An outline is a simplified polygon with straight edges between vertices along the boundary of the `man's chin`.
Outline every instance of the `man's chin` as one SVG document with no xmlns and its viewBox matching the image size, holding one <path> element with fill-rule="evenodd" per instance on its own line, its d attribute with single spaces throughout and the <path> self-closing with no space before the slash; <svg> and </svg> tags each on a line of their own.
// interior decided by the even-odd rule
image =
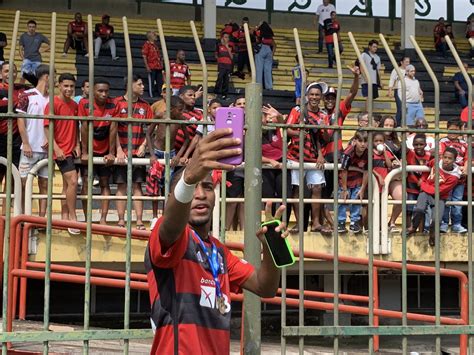
<svg viewBox="0 0 474 355">
<path fill-rule="evenodd" d="M 189 221 L 189 224 L 194 227 L 200 227 L 205 225 L 209 223 L 211 219 L 211 217 L 210 216 L 206 216 L 204 217 L 191 217 Z"/>
</svg>

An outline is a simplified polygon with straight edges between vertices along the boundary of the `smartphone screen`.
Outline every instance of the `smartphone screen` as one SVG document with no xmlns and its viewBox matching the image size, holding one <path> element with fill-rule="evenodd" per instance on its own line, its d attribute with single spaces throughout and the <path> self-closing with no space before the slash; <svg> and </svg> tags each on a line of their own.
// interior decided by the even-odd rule
<svg viewBox="0 0 474 355">
<path fill-rule="evenodd" d="M 215 127 L 216 129 L 225 128 L 232 128 L 232 134 L 228 137 L 239 138 L 242 142 L 237 146 L 228 148 L 241 148 L 243 152 L 243 143 L 244 115 L 244 110 L 241 108 L 221 107 L 217 109 L 215 121 L 216 121 Z M 243 153 L 239 155 L 226 158 L 220 160 L 220 162 L 228 164 L 237 165 L 241 164 L 243 160 Z"/>
<path fill-rule="evenodd" d="M 266 224 L 267 230 L 265 234 L 265 238 L 268 246 L 272 255 L 276 266 L 280 267 L 285 266 L 292 265 L 294 262 L 294 257 L 292 252 L 289 248 L 287 243 L 285 239 L 281 237 L 281 232 L 274 231 L 278 224 L 276 223 L 272 223 L 270 224 Z"/>
</svg>

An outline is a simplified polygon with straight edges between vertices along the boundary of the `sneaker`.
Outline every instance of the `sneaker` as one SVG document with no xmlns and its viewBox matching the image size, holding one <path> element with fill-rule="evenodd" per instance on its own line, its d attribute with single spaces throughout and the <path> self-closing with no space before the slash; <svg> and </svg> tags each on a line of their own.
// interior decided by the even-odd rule
<svg viewBox="0 0 474 355">
<path fill-rule="evenodd" d="M 457 233 L 466 233 L 467 231 L 467 229 L 461 225 L 459 224 L 457 225 L 453 225 L 451 229 L 452 232 Z"/>
<path fill-rule="evenodd" d="M 63 52 L 62 55 L 62 57 L 67 57 L 67 53 Z"/>
<path fill-rule="evenodd" d="M 89 57 L 89 54 L 87 53 L 83 56 L 85 57 Z"/>
<path fill-rule="evenodd" d="M 447 233 L 448 231 L 448 227 L 449 227 L 447 223 L 441 223 L 440 228 L 440 233 Z"/>
<path fill-rule="evenodd" d="M 429 229 L 423 229 L 423 234 L 428 235 L 430 231 Z"/>
<path fill-rule="evenodd" d="M 150 230 L 153 230 L 155 225 L 158 220 L 158 218 L 156 217 L 152 219 L 150 223 Z"/>
<path fill-rule="evenodd" d="M 115 61 L 119 59 L 119 58 L 120 57 L 116 56 L 111 59 L 114 61 Z"/>
<path fill-rule="evenodd" d="M 83 185 L 83 181 L 81 176 L 79 176 L 78 179 L 78 185 L 81 186 Z"/>
<path fill-rule="evenodd" d="M 93 186 L 98 186 L 99 184 L 99 180 L 96 178 L 94 178 L 93 181 Z"/>
<path fill-rule="evenodd" d="M 349 229 L 351 229 L 349 230 L 355 234 L 359 234 L 361 232 L 361 228 L 359 224 L 357 223 L 353 223 L 355 224 L 351 224 Z"/>
<path fill-rule="evenodd" d="M 339 222 L 338 225 L 338 233 L 342 233 L 340 234 L 346 233 L 348 232 L 345 226 L 345 222 Z"/>
</svg>

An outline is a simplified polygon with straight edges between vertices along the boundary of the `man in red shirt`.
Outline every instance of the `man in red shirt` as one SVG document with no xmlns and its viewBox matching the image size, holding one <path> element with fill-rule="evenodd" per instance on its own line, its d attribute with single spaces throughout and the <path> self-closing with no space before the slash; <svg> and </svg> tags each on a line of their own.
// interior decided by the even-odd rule
<svg viewBox="0 0 474 355">
<path fill-rule="evenodd" d="M 186 85 L 191 86 L 191 73 L 189 67 L 185 61 L 185 51 L 181 49 L 177 51 L 176 57 L 176 61 L 170 63 L 170 68 L 171 74 L 170 83 L 172 90 L 172 95 L 178 95 L 179 91 L 182 87 Z M 163 80 L 166 81 L 165 77 Z"/>
<path fill-rule="evenodd" d="M 303 145 L 300 151 L 299 129 L 295 128 L 288 128 L 288 135 L 291 139 L 288 150 L 288 160 L 299 164 L 299 157 L 300 153 L 304 154 L 304 162 L 309 163 L 313 163 L 317 169 L 307 170 L 304 172 L 307 186 L 311 191 L 311 198 L 316 199 L 321 199 L 322 186 L 325 184 L 324 169 L 324 158 L 321 146 L 321 130 L 313 128 L 305 131 L 303 138 Z M 319 109 L 319 104 L 322 97 L 322 86 L 318 83 L 312 83 L 307 86 L 306 91 L 307 104 L 304 108 L 303 119 L 301 123 L 300 110 L 299 106 L 294 107 L 290 113 L 287 120 L 287 124 L 295 124 L 302 123 L 313 125 L 322 125 L 327 119 L 327 114 Z M 325 230 L 320 222 L 321 203 L 311 203 L 312 215 L 312 221 L 311 232 L 317 232 L 330 233 L 330 231 Z M 299 170 L 291 170 L 291 183 L 294 187 L 294 197 L 298 196 L 299 186 Z M 295 206 L 295 215 L 298 221 L 298 203 Z M 298 222 L 292 230 L 293 233 L 298 233 Z"/>
<path fill-rule="evenodd" d="M 114 172 L 114 181 L 117 185 L 117 196 L 126 196 L 127 184 L 127 167 L 126 163 L 127 159 L 144 157 L 147 143 L 143 123 L 135 123 L 131 122 L 133 135 L 132 142 L 132 152 L 128 152 L 128 123 L 125 122 L 128 118 L 128 91 L 124 95 L 116 98 L 115 103 L 117 107 L 118 117 L 124 118 L 124 121 L 117 124 L 115 122 L 112 126 L 117 126 L 117 159 L 119 163 L 124 164 L 115 167 Z M 149 104 L 141 98 L 144 92 L 144 86 L 142 78 L 137 75 L 133 75 L 132 82 L 132 117 L 140 119 L 152 119 L 154 115 L 152 110 Z M 146 182 L 146 167 L 143 165 L 137 165 L 133 167 L 132 175 L 133 193 L 134 196 L 143 196 L 141 183 Z M 145 230 L 142 218 L 143 212 L 143 201 L 134 201 L 134 207 L 136 214 L 136 228 L 140 230 Z M 125 214 L 126 201 L 122 200 L 117 200 L 117 208 L 119 220 L 117 224 L 121 227 L 125 227 L 125 222 L 124 218 Z M 127 87 L 127 80 L 125 80 L 125 87 Z M 128 220 L 131 221 L 130 215 Z"/>
<path fill-rule="evenodd" d="M 61 216 L 63 220 L 77 221 L 76 208 L 78 176 L 74 160 L 80 156 L 80 148 L 79 139 L 78 122 L 74 120 L 55 120 L 54 124 L 53 141 L 53 158 L 58 166 L 63 178 L 63 189 L 62 193 L 66 195 L 66 199 L 61 201 Z M 78 112 L 78 105 L 74 102 L 73 97 L 76 81 L 74 76 L 69 73 L 64 73 L 59 76 L 59 95 L 54 97 L 54 115 L 63 116 L 77 116 Z M 49 134 L 49 119 L 45 117 L 44 122 L 45 135 L 48 140 Z M 69 234 L 76 235 L 80 234 L 80 230 L 73 228 L 68 228 Z M 50 107 L 51 103 L 48 103 L 45 109 L 45 116 L 50 115 Z"/>
<path fill-rule="evenodd" d="M 144 62 L 148 75 L 149 93 L 150 97 L 156 97 L 161 95 L 161 90 L 163 83 L 163 77 L 162 72 L 163 68 L 161 55 L 158 46 L 156 33 L 150 30 L 147 34 L 147 40 L 142 47 L 142 55 Z"/>
<path fill-rule="evenodd" d="M 95 25 L 95 30 L 94 51 L 94 58 L 98 60 L 100 49 L 103 48 L 110 48 L 112 60 L 117 60 L 120 58 L 116 54 L 116 46 L 115 41 L 113 37 L 114 31 L 114 27 L 109 24 L 110 16 L 105 13 L 102 17 L 102 22 Z"/>
<path fill-rule="evenodd" d="M 233 255 L 226 246 L 210 235 L 211 219 L 215 200 L 214 187 L 210 173 L 213 168 L 228 171 L 233 170 L 235 166 L 219 163 L 220 159 L 242 153 L 240 149 L 229 149 L 239 143 L 239 139 L 225 138 L 231 133 L 231 129 L 218 129 L 203 138 L 199 143 L 186 169 L 175 177 L 163 216 L 158 221 L 151 234 L 145 257 L 152 313 L 151 319 L 155 334 L 151 354 L 228 354 L 230 350 L 231 293 L 238 293 L 245 289 L 263 297 L 274 297 L 280 280 L 280 271 L 275 266 L 266 244 L 262 241 L 266 228 L 259 230 L 257 236 L 262 242 L 263 255 L 260 268 L 256 271 L 253 266 Z M 285 207 L 281 206 L 275 214 L 275 219 L 280 219 Z M 267 204 L 266 210 L 271 216 L 271 204 Z M 284 231 L 285 225 L 281 225 L 278 230 Z"/>
<path fill-rule="evenodd" d="M 109 183 L 109 179 L 112 174 L 112 166 L 115 161 L 116 139 L 117 134 L 116 126 L 111 130 L 112 122 L 108 121 L 96 120 L 93 123 L 93 157 L 103 157 L 105 164 L 94 164 L 93 169 L 94 171 L 93 175 L 99 176 L 99 183 L 101 191 L 101 195 L 110 197 L 111 193 Z M 99 118 L 109 118 L 118 116 L 116 105 L 113 99 L 109 98 L 109 90 L 110 86 L 109 82 L 101 78 L 94 80 L 94 105 L 93 116 Z M 87 175 L 88 175 L 87 163 L 88 159 L 88 122 L 84 121 L 81 126 L 81 142 L 82 150 L 81 160 L 84 165 L 82 170 L 83 178 L 82 194 L 86 194 L 88 185 Z M 85 117 L 90 116 L 89 103 L 88 97 L 80 101 L 78 109 L 78 116 Z M 106 220 L 109 208 L 109 200 L 105 199 L 101 203 L 101 215 L 100 224 L 106 224 Z M 83 207 L 85 214 L 87 210 L 87 200 L 83 200 Z"/>
<path fill-rule="evenodd" d="M 62 56 L 66 58 L 69 48 L 71 47 L 76 50 L 76 51 L 80 49 L 84 52 L 86 52 L 86 56 L 88 56 L 87 52 L 88 50 L 87 25 L 82 19 L 81 13 L 77 12 L 74 17 L 74 21 L 69 22 L 67 30 L 67 37 L 64 44 L 64 48 Z"/>
</svg>

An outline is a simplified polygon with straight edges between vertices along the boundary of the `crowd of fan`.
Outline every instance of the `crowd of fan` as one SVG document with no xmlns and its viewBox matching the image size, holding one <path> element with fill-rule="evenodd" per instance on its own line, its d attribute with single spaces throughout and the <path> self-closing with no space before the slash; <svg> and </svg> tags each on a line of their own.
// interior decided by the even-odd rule
<svg viewBox="0 0 474 355">
<path fill-rule="evenodd" d="M 369 118 L 366 111 L 358 115 L 358 126 L 367 127 L 370 121 L 377 126 L 393 129 L 401 125 L 402 110 L 406 110 L 406 125 L 413 128 L 406 142 L 401 142 L 394 130 L 373 134 L 373 147 L 367 147 L 368 133 L 359 129 L 344 148 L 340 134 L 335 140 L 336 130 L 326 129 L 305 130 L 303 143 L 299 139 L 299 128 L 288 128 L 288 142 L 284 142 L 280 130 L 264 130 L 262 138 L 262 162 L 272 167 L 263 171 L 263 197 L 282 197 L 282 175 L 283 145 L 288 144 L 287 158 L 290 165 L 298 162 L 301 153 L 305 162 L 314 164 L 315 169 L 305 170 L 305 186 L 301 187 L 298 170 L 288 171 L 288 195 L 298 197 L 299 189 L 303 187 L 305 195 L 314 199 L 339 197 L 340 201 L 366 199 L 369 175 L 374 176 L 381 190 L 390 171 L 399 167 L 402 158 L 410 165 L 431 166 L 429 173 L 409 172 L 407 180 L 407 199 L 418 201 L 407 208 L 410 219 L 408 235 L 420 230 L 430 234 L 429 244 L 433 245 L 434 217 L 431 212 L 434 205 L 434 138 L 416 131 L 428 127 L 423 110 L 423 94 L 409 57 L 402 57 L 399 64 L 406 84 L 406 107 L 402 107 L 401 83 L 394 69 L 388 82 L 389 96 L 394 97 L 397 104 L 397 115 Z M 82 194 L 87 192 L 88 125 L 76 120 L 56 120 L 54 124 L 54 142 L 48 142 L 50 105 L 48 89 L 49 67 L 41 63 L 41 53 L 49 49 L 49 39 L 36 31 L 36 23 L 32 19 L 28 24 L 28 31 L 20 37 L 21 81 L 13 87 L 15 112 L 38 116 L 13 119 L 13 162 L 18 168 L 24 184 L 33 166 L 47 157 L 48 145 L 53 143 L 53 158 L 62 174 L 64 199 L 61 204 L 61 219 L 77 221 L 76 209 L 78 182 L 82 179 Z M 150 106 L 144 98 L 146 80 L 137 75 L 132 76 L 132 117 L 142 119 L 166 119 L 166 90 L 172 90 L 170 119 L 196 122 L 190 125 L 171 124 L 169 128 L 171 172 L 184 167 L 205 132 L 204 126 L 197 123 L 206 117 L 213 122 L 218 108 L 225 104 L 231 75 L 245 78 L 244 68 L 249 66 L 248 52 L 243 25 L 249 21 L 245 16 L 240 27 L 231 22 L 224 26 L 216 52 L 219 73 L 213 95 L 209 94 L 207 113 L 196 107 L 196 102 L 202 95 L 202 89 L 191 86 L 191 73 L 183 50 L 177 51 L 176 60 L 171 63 L 170 88 L 166 88 L 162 60 L 155 32 L 149 32 L 141 50 L 148 75 L 149 97 L 162 97 Z M 134 164 L 132 174 L 133 196 L 142 196 L 144 184 L 148 195 L 160 196 L 164 189 L 163 166 L 157 161 L 165 158 L 166 124 L 133 123 L 132 152 L 128 151 L 128 123 L 94 120 L 93 155 L 104 159 L 102 163 L 93 165 L 102 196 L 111 196 L 110 182 L 117 184 L 116 196 L 125 196 L 127 183 L 126 159 L 149 157 L 149 167 Z M 322 81 L 303 86 L 301 69 L 297 64 L 293 70 L 296 104 L 305 96 L 303 111 L 304 123 L 314 125 L 343 125 L 361 84 L 363 97 L 368 97 L 368 86 L 357 63 L 350 68 L 354 78 L 349 93 L 341 102 L 336 102 L 337 91 Z M 453 232 L 464 233 L 462 206 L 443 207 L 445 201 L 462 201 L 466 196 L 465 182 L 468 147 L 463 135 L 449 134 L 439 141 L 440 203 L 441 232 L 447 232 L 449 223 Z M 92 88 L 86 79 L 82 84 L 82 95 L 74 96 L 76 80 L 72 74 L 62 73 L 58 79 L 59 94 L 54 99 L 54 115 L 84 117 L 89 115 L 89 89 L 94 93 L 94 117 L 128 117 L 128 92 L 114 99 L 109 96 L 110 84 L 105 78 L 95 78 Z M 330 211 L 331 204 L 311 203 L 305 216 L 299 216 L 297 204 L 293 210 L 297 221 L 303 217 L 306 231 L 311 216 L 310 231 L 329 235 L 335 227 L 341 233 L 346 233 L 347 208 L 350 212 L 350 231 L 356 235 L 368 228 L 366 208 L 361 204 L 341 204 L 336 223 Z M 251 31 L 257 69 L 257 79 L 267 89 L 272 89 L 273 54 L 276 48 L 272 29 L 265 21 Z M 87 54 L 86 27 L 79 12 L 69 25 L 63 56 L 72 47 Z M 371 40 L 362 56 L 372 78 L 374 100 L 382 86 L 377 40 Z M 95 28 L 95 58 L 103 46 L 110 48 L 113 61 L 118 59 L 109 16 L 105 14 Z M 454 78 L 455 93 L 463 109 L 460 119 L 447 121 L 447 130 L 462 130 L 467 120 L 467 84 L 458 72 Z M 285 116 L 269 104 L 262 107 L 262 124 L 273 122 L 296 124 L 301 120 L 300 106 L 296 106 Z M 15 64 L 3 62 L 1 68 L 0 109 L 6 113 L 9 71 L 16 79 L 17 71 Z M 320 26 L 321 31 L 327 30 L 326 38 L 329 66 L 333 64 L 334 46 L 329 28 L 340 28 L 334 10 L 328 9 L 329 15 Z M 242 169 L 227 173 L 227 197 L 243 197 L 244 177 Z M 243 209 L 240 203 L 228 203 L 225 225 L 227 229 L 243 228 Z M 403 200 L 402 182 L 399 178 L 391 181 L 388 190 L 394 200 Z M 334 163 L 334 155 L 341 165 L 338 188 L 333 185 L 333 170 L 324 170 L 324 163 Z M 145 229 L 143 218 L 143 202 L 135 199 L 136 229 Z M 37 171 L 40 194 L 46 194 L 48 174 L 46 166 Z M 6 157 L 7 119 L 0 122 L 1 145 L 0 156 Z M 396 231 L 396 222 L 401 212 L 401 205 L 395 204 L 388 224 L 391 230 Z M 125 226 L 125 201 L 116 201 L 119 226 Z M 101 201 L 100 223 L 106 224 L 110 201 L 105 199 Z M 245 97 L 237 97 L 230 106 L 245 108 Z M 39 216 L 46 215 L 46 200 L 39 202 Z M 158 203 L 154 200 L 152 227 L 158 216 Z M 370 153 L 375 167 L 370 175 L 367 170 Z M 404 143 L 408 149 L 406 157 L 400 156 Z M 69 228 L 70 234 L 80 234 L 79 230 Z M 207 125 L 207 133 L 214 130 L 214 125 Z M 234 54 L 236 54 L 237 69 L 234 73 Z M 25 80 L 33 83 L 33 87 L 25 86 Z M 6 171 L 2 167 L 0 174 L 2 180 Z M 297 222 L 291 231 L 298 233 Z M 86 212 L 87 203 L 84 199 L 83 207 Z M 76 159 L 83 161 L 78 168 Z M 339 116 L 334 117 L 337 105 Z"/>
</svg>

